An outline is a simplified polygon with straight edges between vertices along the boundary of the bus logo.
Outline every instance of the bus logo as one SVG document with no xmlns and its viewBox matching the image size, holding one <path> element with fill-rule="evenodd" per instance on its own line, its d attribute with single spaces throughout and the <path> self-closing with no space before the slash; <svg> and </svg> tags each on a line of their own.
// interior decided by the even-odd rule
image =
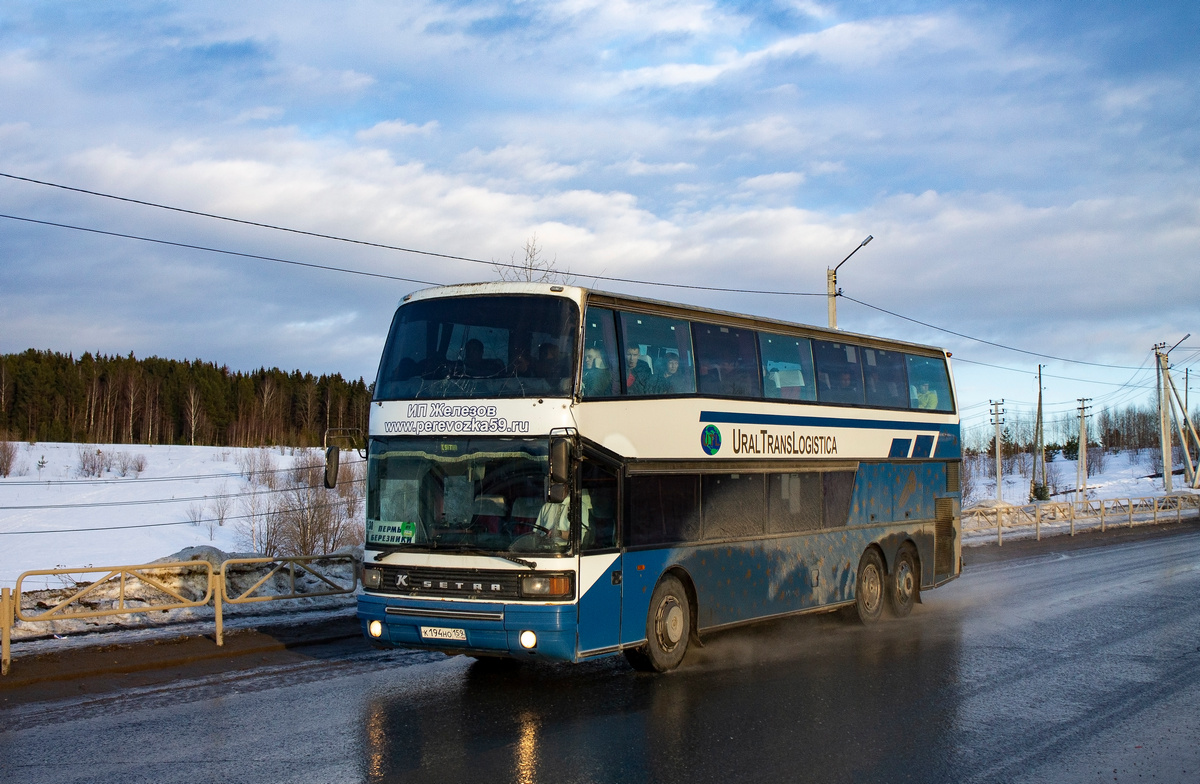
<svg viewBox="0 0 1200 784">
<path fill-rule="evenodd" d="M 701 434 L 701 445 L 705 453 L 709 455 L 715 455 L 720 449 L 722 440 L 720 431 L 715 425 L 709 424 L 703 430 Z"/>
</svg>

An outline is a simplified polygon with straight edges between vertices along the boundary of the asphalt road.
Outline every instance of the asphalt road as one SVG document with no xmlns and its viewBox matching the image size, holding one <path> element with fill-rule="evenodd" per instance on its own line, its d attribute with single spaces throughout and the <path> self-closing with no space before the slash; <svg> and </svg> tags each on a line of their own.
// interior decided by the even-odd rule
<svg viewBox="0 0 1200 784">
<path fill-rule="evenodd" d="M 1167 530 L 1110 533 L 970 549 L 964 577 L 925 596 L 910 618 L 863 629 L 836 615 L 808 616 L 722 633 L 691 652 L 680 670 L 664 676 L 636 675 L 620 658 L 586 665 L 499 667 L 428 653 L 375 651 L 364 646 L 346 620 L 306 634 L 270 629 L 238 638 L 217 658 L 208 639 L 101 651 L 68 659 L 16 660 L 10 681 L 0 684 L 0 782 L 426 782 L 649 782 L 814 781 L 1021 782 L 1200 781 L 1200 526 L 1186 525 Z"/>
</svg>

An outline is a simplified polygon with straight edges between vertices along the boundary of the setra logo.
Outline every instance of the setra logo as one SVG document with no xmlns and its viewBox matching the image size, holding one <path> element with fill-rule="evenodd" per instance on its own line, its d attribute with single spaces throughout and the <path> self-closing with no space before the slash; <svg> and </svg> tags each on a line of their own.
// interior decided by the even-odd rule
<svg viewBox="0 0 1200 784">
<path fill-rule="evenodd" d="M 715 425 L 709 424 L 702 430 L 701 437 L 701 445 L 705 453 L 709 455 L 715 455 L 720 449 L 722 441 L 720 430 Z"/>
</svg>

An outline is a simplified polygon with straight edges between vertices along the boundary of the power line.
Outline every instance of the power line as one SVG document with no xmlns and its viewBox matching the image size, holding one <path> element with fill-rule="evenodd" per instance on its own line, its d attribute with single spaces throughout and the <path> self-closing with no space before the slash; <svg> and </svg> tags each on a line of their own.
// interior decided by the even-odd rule
<svg viewBox="0 0 1200 784">
<path fill-rule="evenodd" d="M 276 488 L 258 489 L 247 492 L 220 493 L 198 496 L 164 499 L 129 500 L 30 505 L 0 506 L 0 511 L 20 511 L 74 509 L 134 506 L 143 506 L 238 498 L 260 494 L 265 495 L 276 494 L 315 489 L 309 486 L 301 485 Z M 355 480 L 343 480 L 340 484 L 345 484 Z"/>
<path fill-rule="evenodd" d="M 0 177 L 93 196 L 232 223 L 326 240 L 488 266 L 494 268 L 525 269 L 524 265 L 475 258 L 368 241 L 220 215 L 59 184 L 0 172 Z M 739 289 L 664 282 L 571 272 L 583 278 L 613 282 L 690 290 L 765 295 L 809 297 L 825 297 L 826 293 L 810 292 L 795 292 L 751 289 Z M 5 215 L 0 216 L 50 225 L 167 244 L 179 244 L 84 228 Z M 439 285 L 420 281 L 409 281 L 431 285 Z M 319 265 L 304 265 L 328 269 Z M 356 272 L 367 276 L 371 273 Z"/>
<path fill-rule="evenodd" d="M 235 473 L 208 474 L 160 477 L 134 477 L 85 479 L 41 480 L 13 480 L 0 482 L 0 487 L 52 486 L 67 487 L 90 485 L 121 484 L 125 485 L 160 482 L 173 482 L 194 481 L 210 479 L 228 479 L 241 478 L 246 472 L 240 471 Z M 252 474 L 259 475 L 287 473 L 297 469 L 288 467 L 265 470 L 254 470 Z"/>
<path fill-rule="evenodd" d="M 503 268 L 523 269 L 522 265 L 480 259 L 368 241 L 237 218 L 122 196 L 0 172 L 0 177 L 81 194 L 216 220 L 338 242 Z M 237 252 L 27 218 L 0 214 L 4 218 L 142 241 L 314 268 L 429 285 L 439 285 L 431 282 Z M 900 314 L 849 296 L 839 291 L 837 295 L 870 309 L 954 336 L 1026 355 L 1068 363 L 1115 369 L 1139 369 L 1132 367 L 1065 358 L 1023 349 L 976 337 Z M 579 277 L 612 282 L 690 290 L 762 295 L 814 297 L 828 294 L 813 292 L 793 292 L 692 285 L 578 273 Z"/>
<path fill-rule="evenodd" d="M 862 301 L 839 292 L 839 296 L 873 310 L 932 329 L 966 339 L 1003 349 L 1036 357 L 1055 360 L 1062 362 L 1114 369 L 1139 369 L 1134 367 L 1091 362 L 1066 358 L 1030 351 L 972 336 L 912 318 Z"/>
<path fill-rule="evenodd" d="M 292 260 L 172 241 L 98 229 L 5 214 L 0 214 L 0 218 L 60 228 L 169 246 L 290 265 L 383 279 L 414 283 L 425 285 L 440 285 L 434 282 L 377 273 Z"/>
</svg>

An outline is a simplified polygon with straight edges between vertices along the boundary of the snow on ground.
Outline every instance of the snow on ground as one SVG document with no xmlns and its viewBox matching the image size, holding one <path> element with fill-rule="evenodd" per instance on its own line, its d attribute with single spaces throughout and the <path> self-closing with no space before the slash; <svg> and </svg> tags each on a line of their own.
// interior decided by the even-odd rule
<svg viewBox="0 0 1200 784">
<path fill-rule="evenodd" d="M 1162 476 L 1152 477 L 1154 456 L 1150 450 L 1109 453 L 1104 456 L 1102 470 L 1086 480 L 1088 498 L 1097 499 L 1150 497 L 1164 495 Z M 1077 462 L 1060 457 L 1047 463 L 1048 484 L 1060 491 L 1050 499 L 1056 501 L 1069 501 L 1075 498 Z M 984 458 L 976 461 L 975 486 L 969 497 L 964 499 L 965 508 L 996 500 L 996 483 L 993 464 Z M 1002 502 L 1021 506 L 1028 503 L 1031 477 L 1028 468 L 1024 475 L 1016 471 L 1002 476 Z M 1174 474 L 1173 491 L 1185 490 L 1182 474 Z"/>
<path fill-rule="evenodd" d="M 250 542 L 238 531 L 244 528 L 245 500 L 254 486 L 247 477 L 247 467 L 286 472 L 300 459 L 320 459 L 319 450 L 287 449 L 245 449 L 218 447 L 20 443 L 13 475 L 0 481 L 0 586 L 12 587 L 21 572 L 60 567 L 108 566 L 147 563 L 195 546 L 212 546 L 229 553 L 250 551 Z M 1106 454 L 1102 473 L 1087 479 L 1090 498 L 1120 498 L 1162 495 L 1162 478 L 1150 479 L 1152 457 L 1146 449 L 1141 453 Z M 967 506 L 995 498 L 995 478 L 981 461 Z M 1003 501 L 1014 504 L 1028 503 L 1029 477 L 1014 473 L 1003 482 Z M 1061 491 L 1075 488 L 1076 462 L 1060 458 L 1048 464 L 1051 477 L 1057 474 Z M 98 477 L 81 477 L 81 464 L 98 450 L 112 458 L 110 467 Z M 205 522 L 191 524 L 190 515 L 213 520 L 218 496 L 231 496 L 225 526 Z M 121 476 L 122 454 L 127 465 L 139 456 L 144 457 L 144 471 L 129 469 Z M 1054 500 L 1070 500 L 1070 493 L 1057 495 Z M 1176 490 L 1183 486 L 1182 476 L 1176 476 Z M 47 578 L 46 587 L 57 587 Z M 24 587 L 42 587 L 33 582 Z"/>
<path fill-rule="evenodd" d="M 285 449 L 244 449 L 213 447 L 47 443 L 20 443 L 14 472 L 7 478 L 0 478 L 0 586 L 12 587 L 23 571 L 72 567 L 146 564 L 192 546 L 210 545 L 228 553 L 250 551 L 250 542 L 238 532 L 245 517 L 244 501 L 252 490 L 245 466 L 258 466 L 284 474 L 301 458 L 320 458 L 319 450 Z M 81 476 L 82 452 L 90 458 L 98 451 L 113 458 L 110 467 L 99 476 Z M 192 516 L 214 521 L 219 496 L 231 496 L 224 526 L 209 522 L 191 523 Z M 128 465 L 144 457 L 144 471 Z M 127 457 L 125 475 L 121 474 L 121 455 Z M 28 581 L 23 587 L 42 587 Z"/>
<path fill-rule="evenodd" d="M 248 478 L 255 472 L 278 472 L 281 480 L 300 460 L 322 459 L 318 450 L 169 446 L 21 443 L 12 475 L 0 479 L 0 586 L 13 587 L 20 573 L 35 570 L 144 564 L 174 555 L 187 548 L 214 548 L 231 554 L 251 550 L 246 533 L 246 499 L 263 485 Z M 13 634 L 25 646 L 47 646 L 56 650 L 81 634 L 80 645 L 100 630 L 105 641 L 151 637 L 191 628 L 212 631 L 212 607 L 172 611 L 167 618 L 136 616 L 19 625 Z M 1103 470 L 1087 480 L 1090 498 L 1124 498 L 1163 495 L 1162 478 L 1150 478 L 1152 456 L 1144 453 L 1106 455 Z M 353 612 L 353 596 L 338 596 L 288 602 L 226 607 L 231 629 L 294 614 L 323 615 Z M 996 498 L 994 474 L 980 461 L 968 505 Z M 1030 478 L 1016 473 L 1003 479 L 1003 501 L 1013 504 L 1027 504 Z M 1076 462 L 1058 458 L 1048 469 L 1062 491 L 1074 490 Z M 66 583 L 51 577 L 24 580 L 23 590 L 62 589 Z M 98 451 L 110 460 L 99 476 L 87 476 L 86 466 Z M 215 524 L 220 496 L 228 496 L 225 526 Z M 992 540 L 993 533 L 980 531 L 966 536 L 967 545 Z M 1065 533 L 1064 525 L 1048 525 L 1044 533 Z M 1074 494 L 1065 491 L 1053 500 L 1070 500 Z M 1176 475 L 1175 489 L 1182 489 L 1182 477 Z"/>
</svg>

